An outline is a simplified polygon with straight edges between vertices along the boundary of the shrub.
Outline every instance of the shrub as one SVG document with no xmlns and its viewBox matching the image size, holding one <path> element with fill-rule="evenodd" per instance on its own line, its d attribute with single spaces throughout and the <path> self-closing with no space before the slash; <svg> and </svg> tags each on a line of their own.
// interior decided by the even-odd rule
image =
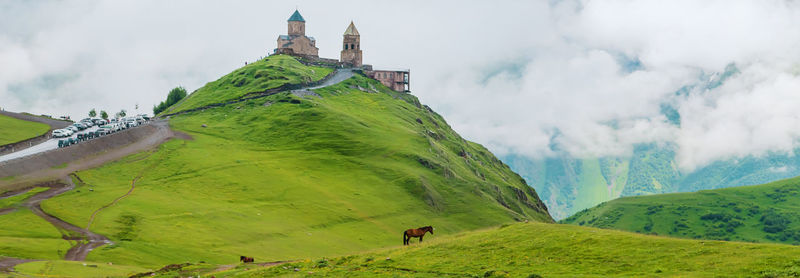
<svg viewBox="0 0 800 278">
<path fill-rule="evenodd" d="M 161 102 L 153 107 L 153 111 L 154 115 L 156 115 L 164 111 L 171 106 L 175 104 L 187 96 L 187 92 L 185 88 L 178 86 L 180 87 L 173 88 L 168 94 L 166 101 Z"/>
<path fill-rule="evenodd" d="M 761 216 L 760 220 L 764 226 L 763 230 L 768 233 L 778 233 L 784 231 L 788 226 L 791 222 L 787 217 L 775 212 L 771 210 Z"/>
</svg>

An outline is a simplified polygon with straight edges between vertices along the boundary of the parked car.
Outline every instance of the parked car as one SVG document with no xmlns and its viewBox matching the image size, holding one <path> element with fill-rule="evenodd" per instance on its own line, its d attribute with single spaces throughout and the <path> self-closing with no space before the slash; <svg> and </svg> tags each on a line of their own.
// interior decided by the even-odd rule
<svg viewBox="0 0 800 278">
<path fill-rule="evenodd" d="M 88 127 L 87 126 L 81 123 L 74 123 L 72 126 L 76 127 L 79 130 L 84 130 Z"/>
<path fill-rule="evenodd" d="M 138 122 L 134 119 L 133 118 L 129 118 L 125 120 L 125 123 L 128 128 L 133 127 L 134 127 L 138 126 Z"/>
<path fill-rule="evenodd" d="M 67 129 L 73 133 L 71 134 L 70 135 L 70 136 L 76 132 L 78 132 L 80 130 L 77 126 L 71 125 L 65 128 L 66 129 Z"/>
<path fill-rule="evenodd" d="M 110 134 L 111 130 L 103 127 L 102 127 L 95 131 L 95 132 L 98 136 Z"/>
<path fill-rule="evenodd" d="M 67 131 L 61 129 L 57 129 L 52 132 L 52 136 L 55 138 L 60 138 L 69 136 Z"/>
<path fill-rule="evenodd" d="M 60 129 L 63 134 L 64 134 L 64 137 L 68 137 L 73 135 L 74 133 L 71 129 L 67 128 L 62 128 L 64 129 Z"/>
</svg>

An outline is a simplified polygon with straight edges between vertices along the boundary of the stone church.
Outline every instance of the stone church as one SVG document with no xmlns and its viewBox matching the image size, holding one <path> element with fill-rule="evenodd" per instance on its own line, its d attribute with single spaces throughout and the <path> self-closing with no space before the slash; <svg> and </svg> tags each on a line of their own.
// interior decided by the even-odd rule
<svg viewBox="0 0 800 278">
<path fill-rule="evenodd" d="M 279 35 L 275 52 L 283 54 L 293 54 L 304 55 L 314 57 L 318 57 L 318 53 L 319 49 L 316 46 L 316 40 L 312 37 L 306 36 L 305 31 L 305 19 L 300 15 L 299 11 L 295 10 L 295 11 L 288 20 L 288 35 Z"/>
<path fill-rule="evenodd" d="M 371 65 L 363 64 L 362 50 L 360 44 L 360 35 L 352 20 L 343 35 L 343 42 L 339 60 L 324 58 L 319 57 L 319 50 L 316 46 L 316 40 L 312 37 L 305 36 L 305 19 L 300 15 L 299 11 L 295 11 L 288 20 L 288 35 L 280 35 L 277 40 L 277 47 L 274 51 L 274 54 L 286 54 L 304 57 L 309 61 L 316 62 L 343 68 L 353 68 L 361 70 L 363 74 L 380 82 L 393 90 L 400 92 L 410 92 L 410 69 L 390 70 L 374 70 Z"/>
</svg>

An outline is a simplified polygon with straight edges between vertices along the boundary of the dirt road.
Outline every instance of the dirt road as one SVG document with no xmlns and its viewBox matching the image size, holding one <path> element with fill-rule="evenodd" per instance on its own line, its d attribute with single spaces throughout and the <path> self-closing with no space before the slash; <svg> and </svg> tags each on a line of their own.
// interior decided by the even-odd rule
<svg viewBox="0 0 800 278">
<path fill-rule="evenodd" d="M 70 234 L 62 236 L 64 239 L 75 243 L 67 252 L 64 258 L 66 260 L 80 261 L 84 260 L 90 251 L 105 244 L 112 243 L 107 237 L 100 235 L 66 222 L 58 218 L 43 211 L 40 206 L 41 202 L 73 189 L 75 186 L 70 177 L 66 177 L 59 183 L 48 184 L 49 190 L 37 194 L 25 201 L 22 205 L 28 208 L 36 215 L 47 221 L 58 229 L 70 232 Z"/>
</svg>

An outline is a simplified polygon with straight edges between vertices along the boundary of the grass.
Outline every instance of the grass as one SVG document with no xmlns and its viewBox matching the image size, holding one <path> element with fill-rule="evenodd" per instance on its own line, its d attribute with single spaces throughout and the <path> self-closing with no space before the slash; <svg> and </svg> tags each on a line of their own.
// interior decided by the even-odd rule
<svg viewBox="0 0 800 278">
<path fill-rule="evenodd" d="M 334 257 L 311 257 L 271 267 L 263 267 L 253 264 L 216 265 L 204 262 L 193 262 L 179 269 L 156 271 L 155 277 L 355 277 L 796 277 L 800 270 L 800 248 L 785 245 L 681 239 L 586 227 L 531 222 L 513 224 L 454 234 L 437 232 L 433 235 L 427 235 L 424 243 L 413 242 L 410 246 L 392 247 Z M 44 261 L 23 264 L 16 267 L 17 274 L 26 277 L 98 277 L 122 277 L 153 270 L 114 264 L 87 262 L 86 265 L 97 265 L 96 270 L 79 262 Z"/>
<path fill-rule="evenodd" d="M 0 253 L 0 257 L 12 257 L 30 259 L 61 259 L 70 247 L 69 243 L 62 239 L 62 233 L 48 222 L 35 215 L 28 208 L 18 208 L 14 211 L 0 216 Z"/>
<path fill-rule="evenodd" d="M 30 197 L 38 193 L 43 192 L 48 190 L 50 188 L 42 187 L 36 187 L 25 192 L 12 197 L 0 198 L 0 209 L 13 206 Z"/>
<path fill-rule="evenodd" d="M 261 92 L 287 84 L 305 84 L 320 80 L 332 72 L 332 68 L 309 66 L 303 65 L 293 57 L 285 55 L 274 55 L 241 68 L 215 81 L 209 83 L 192 93 L 188 97 L 167 109 L 165 113 L 172 113 L 222 102 L 238 99 L 249 93 Z"/>
<path fill-rule="evenodd" d="M 18 142 L 44 134 L 50 130 L 49 125 L 41 123 L 22 120 L 3 115 L 0 115 L 0 146 Z"/>
<path fill-rule="evenodd" d="M 15 210 L 7 213 L 0 216 L 0 257 L 13 257 L 31 259 L 37 258 L 42 259 L 60 259 L 66 252 L 70 246 L 65 240 L 61 239 L 62 233 L 56 228 L 44 220 L 33 214 L 29 209 L 19 206 L 21 202 L 38 193 L 48 190 L 49 188 L 41 187 L 37 187 L 15 196 L 0 199 L 0 209 L 7 208 L 14 208 Z"/>
<path fill-rule="evenodd" d="M 455 235 L 435 235 L 430 242 L 334 258 L 319 258 L 267 268 L 260 268 L 253 266 L 241 266 L 227 271 L 205 274 L 217 277 L 288 277 L 311 276 L 334 277 L 789 277 L 797 274 L 800 269 L 800 249 L 784 245 L 691 240 L 643 235 L 626 232 L 566 225 L 534 223 L 512 225 Z"/>
<path fill-rule="evenodd" d="M 215 264 L 236 263 L 240 255 L 254 256 L 262 260 L 286 260 L 320 256 L 335 256 L 401 244 L 402 231 L 408 228 L 432 225 L 441 233 L 455 233 L 525 219 L 552 222 L 534 191 L 517 175 L 480 145 L 464 140 L 453 131 L 440 116 L 423 106 L 411 95 L 395 93 L 374 80 L 358 76 L 337 85 L 314 91 L 321 96 L 301 98 L 288 93 L 174 117 L 169 121 L 173 128 L 191 135 L 193 140 L 171 140 L 154 151 L 134 155 L 99 168 L 77 173 L 81 180 L 76 189 L 42 203 L 43 210 L 84 228 L 93 213 L 129 191 L 134 178 L 137 186 L 130 196 L 100 211 L 90 227 L 92 231 L 108 236 L 116 244 L 98 248 L 89 254 L 88 260 L 154 268 L 173 263 L 206 261 Z"/>
<path fill-rule="evenodd" d="M 96 277 L 127 277 L 131 275 L 147 271 L 148 270 L 140 267 L 116 265 L 103 263 L 53 260 L 47 261 L 38 261 L 21 264 L 15 267 L 15 274 L 24 277 L 79 277 L 83 278 Z"/>
<path fill-rule="evenodd" d="M 564 220 L 565 223 L 687 238 L 730 240 L 740 241 L 800 244 L 800 198 L 800 177 L 761 185 L 737 187 L 702 191 L 690 193 L 682 193 L 620 198 L 580 212 Z"/>
</svg>

